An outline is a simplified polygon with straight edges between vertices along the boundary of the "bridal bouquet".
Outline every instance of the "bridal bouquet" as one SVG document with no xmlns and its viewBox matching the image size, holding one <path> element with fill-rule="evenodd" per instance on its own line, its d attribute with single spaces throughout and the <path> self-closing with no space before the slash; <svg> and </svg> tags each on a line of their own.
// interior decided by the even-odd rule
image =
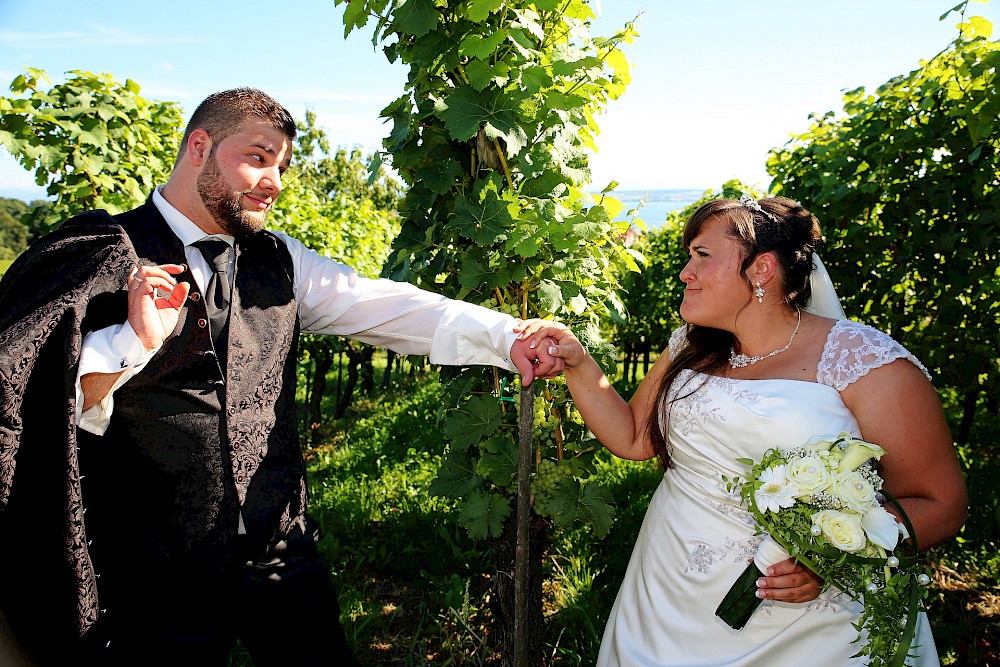
<svg viewBox="0 0 1000 667">
<path fill-rule="evenodd" d="M 858 628 L 867 632 L 867 640 L 857 654 L 868 656 L 871 667 L 902 666 L 910 649 L 922 600 L 927 597 L 928 576 L 918 565 L 914 548 L 911 556 L 896 552 L 901 533 L 906 538 L 910 533 L 880 503 L 882 480 L 870 462 L 883 456 L 883 448 L 842 433 L 838 436 L 819 436 L 798 447 L 785 451 L 769 449 L 758 463 L 746 458 L 737 461 L 751 467 L 745 479 L 726 480 L 730 492 L 737 491 L 760 529 L 791 556 L 823 578 L 825 588 L 832 585 L 864 604 Z M 715 613 L 734 629 L 742 629 L 761 601 L 756 595 L 756 580 L 762 571 L 752 563 L 730 590 Z"/>
</svg>

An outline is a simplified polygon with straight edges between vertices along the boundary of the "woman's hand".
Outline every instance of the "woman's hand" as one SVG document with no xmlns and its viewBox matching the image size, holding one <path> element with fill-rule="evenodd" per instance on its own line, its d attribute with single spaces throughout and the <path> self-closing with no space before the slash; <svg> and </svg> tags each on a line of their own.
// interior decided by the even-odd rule
<svg viewBox="0 0 1000 667">
<path fill-rule="evenodd" d="M 801 603 L 813 601 L 819 596 L 823 585 L 823 580 L 811 570 L 803 565 L 796 563 L 793 558 L 778 562 L 767 568 L 767 576 L 762 577 L 757 580 L 757 597 L 779 601 Z"/>
</svg>

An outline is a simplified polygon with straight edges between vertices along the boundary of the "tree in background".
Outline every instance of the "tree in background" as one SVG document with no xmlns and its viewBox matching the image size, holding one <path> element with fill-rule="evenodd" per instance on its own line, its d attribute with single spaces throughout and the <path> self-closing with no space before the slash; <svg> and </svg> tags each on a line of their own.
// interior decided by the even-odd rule
<svg viewBox="0 0 1000 667">
<path fill-rule="evenodd" d="M 619 97 L 629 80 L 629 65 L 619 47 L 637 34 L 631 25 L 612 38 L 592 37 L 588 27 L 594 11 L 586 0 L 337 0 L 344 8 L 346 32 L 375 22 L 374 43 L 384 43 L 387 57 L 410 67 L 405 92 L 381 112 L 394 123 L 383 144 L 394 167 L 409 186 L 401 209 L 403 225 L 389 261 L 387 274 L 454 297 L 467 299 L 525 317 L 553 316 L 573 324 L 593 353 L 602 353 L 598 322 L 610 312 L 623 312 L 616 289 L 619 274 L 638 269 L 638 255 L 619 242 L 631 222 L 612 223 L 623 207 L 605 191 L 594 202 L 584 189 L 589 180 L 587 149 L 594 147 L 598 115 L 608 101 Z M 514 497 L 527 503 L 528 493 L 518 493 L 518 435 L 510 374 L 477 367 L 451 373 L 446 390 L 447 414 L 444 425 L 449 451 L 431 491 L 457 500 L 461 521 L 472 537 L 488 540 L 500 575 L 492 578 L 493 641 L 506 662 L 542 663 L 541 565 L 546 525 L 589 524 L 597 534 L 607 534 L 612 520 L 611 496 L 597 483 L 588 482 L 598 444 L 587 438 L 562 384 L 554 382 L 536 384 L 533 510 L 531 521 L 530 615 L 522 648 L 514 647 L 514 582 L 525 570 L 514 571 Z"/>
<path fill-rule="evenodd" d="M 369 182 L 366 157 L 358 150 L 332 149 L 326 133 L 316 126 L 315 112 L 307 111 L 305 122 L 298 125 L 295 167 L 283 179 L 284 188 L 273 213 L 272 226 L 287 233 L 319 253 L 351 266 L 361 275 L 372 278 L 378 276 L 401 224 L 396 209 L 402 193 L 401 185 L 380 168 Z M 372 354 L 374 350 L 371 346 L 337 337 L 304 335 L 300 340 L 299 361 L 306 383 L 306 434 L 315 433 L 322 421 L 321 404 L 327 388 L 329 373 L 344 353 L 348 358 L 348 377 L 345 385 L 339 382 L 334 418 L 342 417 L 349 404 L 360 379 L 371 383 L 363 389 L 370 391 L 373 386 Z M 341 363 L 336 364 L 339 378 Z"/>
<path fill-rule="evenodd" d="M 0 260 L 12 260 L 27 248 L 29 241 L 29 230 L 20 220 L 30 207 L 22 200 L 0 197 Z"/>
<path fill-rule="evenodd" d="M 955 435 L 961 444 L 967 441 L 981 396 L 986 396 L 995 415 L 1000 384 L 1000 271 L 1000 94 L 997 77 L 1000 66 L 1000 43 L 989 40 L 992 26 L 981 17 L 963 18 L 957 38 L 949 47 L 908 74 L 894 77 L 870 94 L 861 87 L 846 94 L 843 114 L 828 113 L 815 119 L 813 127 L 770 155 L 767 168 L 774 177 L 773 191 L 801 201 L 821 219 L 830 249 L 823 253 L 849 316 L 859 317 L 900 340 L 934 371 L 936 385 L 953 388 L 960 393 L 964 415 Z"/>
<path fill-rule="evenodd" d="M 74 70 L 67 81 L 43 91 L 41 84 L 50 81 L 43 70 L 26 68 L 26 73 L 15 78 L 9 87 L 15 97 L 0 97 L 0 143 L 27 170 L 34 171 L 37 185 L 47 185 L 47 194 L 55 199 L 49 207 L 33 207 L 24 223 L 31 228 L 47 231 L 83 210 L 104 209 L 113 215 L 128 210 L 143 202 L 156 184 L 165 182 L 172 168 L 180 138 L 181 112 L 177 103 L 151 101 L 139 96 L 140 86 L 130 79 L 121 84 L 108 74 L 96 74 Z"/>
<path fill-rule="evenodd" d="M 679 226 L 673 211 L 662 226 L 640 236 L 633 247 L 644 255 L 645 261 L 641 272 L 630 273 L 622 278 L 622 300 L 628 317 L 615 323 L 611 339 L 623 355 L 623 378 L 630 383 L 637 381 L 639 359 L 643 364 L 643 375 L 648 371 L 651 356 L 665 349 L 671 332 L 678 322 L 679 286 L 677 265 L 683 266 L 685 253 L 681 244 L 680 231 L 683 225 Z"/>
</svg>

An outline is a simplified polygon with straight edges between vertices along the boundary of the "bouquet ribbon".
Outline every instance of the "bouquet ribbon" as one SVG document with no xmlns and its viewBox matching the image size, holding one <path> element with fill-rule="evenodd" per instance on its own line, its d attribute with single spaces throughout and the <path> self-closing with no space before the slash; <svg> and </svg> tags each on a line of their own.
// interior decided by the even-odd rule
<svg viewBox="0 0 1000 667">
<path fill-rule="evenodd" d="M 716 610 L 716 614 L 732 628 L 740 631 L 763 600 L 756 596 L 757 588 L 756 581 L 772 565 L 790 558 L 790 554 L 768 535 L 759 545 L 754 558 L 730 589 Z"/>
</svg>

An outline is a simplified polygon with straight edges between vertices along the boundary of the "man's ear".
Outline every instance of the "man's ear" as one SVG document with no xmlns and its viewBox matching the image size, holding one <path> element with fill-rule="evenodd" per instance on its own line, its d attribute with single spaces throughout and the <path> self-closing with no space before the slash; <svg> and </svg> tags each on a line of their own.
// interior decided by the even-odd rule
<svg viewBox="0 0 1000 667">
<path fill-rule="evenodd" d="M 204 165 L 207 160 L 211 150 L 212 145 L 212 141 L 206 130 L 199 128 L 191 132 L 188 138 L 185 155 L 187 160 L 195 167 L 200 167 Z"/>
</svg>

